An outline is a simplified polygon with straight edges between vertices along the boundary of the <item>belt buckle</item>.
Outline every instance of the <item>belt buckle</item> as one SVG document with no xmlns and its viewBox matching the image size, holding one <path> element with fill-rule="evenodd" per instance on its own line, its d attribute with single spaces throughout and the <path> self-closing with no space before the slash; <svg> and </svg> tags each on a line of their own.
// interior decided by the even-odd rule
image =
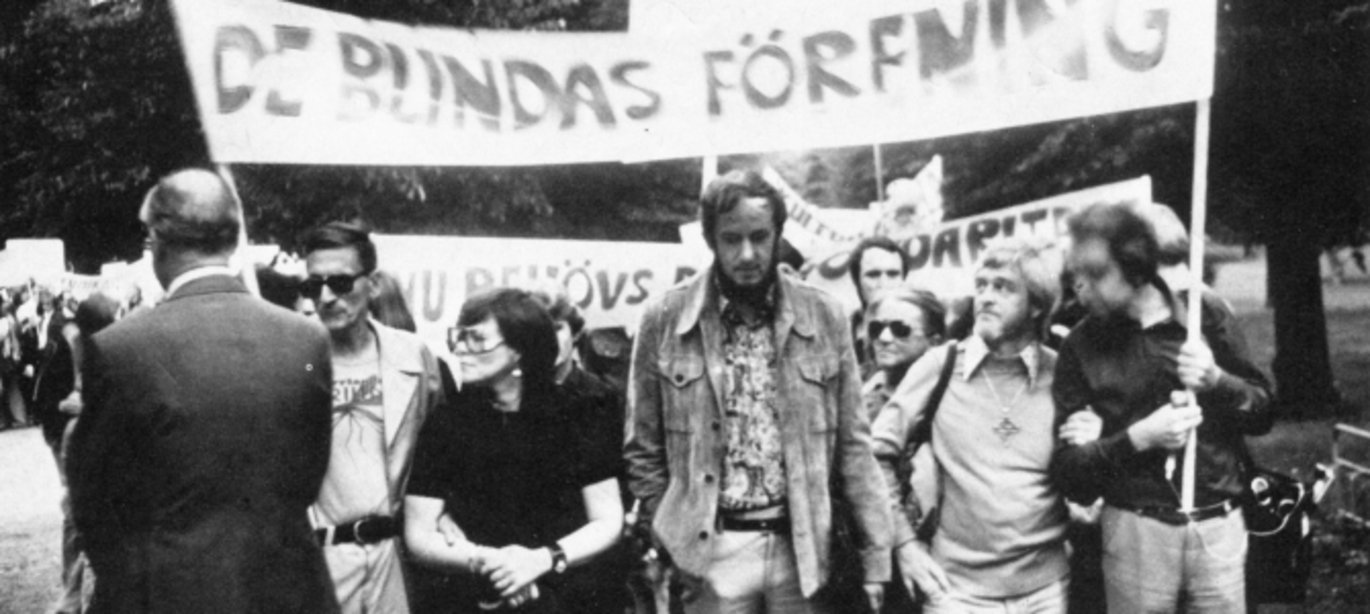
<svg viewBox="0 0 1370 614">
<path fill-rule="evenodd" d="M 367 523 L 371 521 L 373 517 L 365 517 L 356 521 L 352 525 L 352 531 L 355 539 L 359 544 L 368 545 L 375 542 L 364 528 L 369 527 Z"/>
</svg>

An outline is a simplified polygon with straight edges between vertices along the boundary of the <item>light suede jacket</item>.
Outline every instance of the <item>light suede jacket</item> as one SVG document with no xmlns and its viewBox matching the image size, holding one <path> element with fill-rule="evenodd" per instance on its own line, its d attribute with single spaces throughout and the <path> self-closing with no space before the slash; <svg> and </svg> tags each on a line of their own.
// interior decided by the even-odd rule
<svg viewBox="0 0 1370 614">
<path fill-rule="evenodd" d="M 788 485 L 788 508 L 802 591 L 809 597 L 825 584 L 830 572 L 832 525 L 830 482 L 839 482 L 856 518 L 865 574 L 868 583 L 889 580 L 892 527 L 885 490 L 873 455 L 869 420 L 862 406 L 857 368 L 845 311 L 835 299 L 808 285 L 781 275 L 773 332 L 779 361 L 776 367 L 777 403 Z M 632 493 L 643 502 L 643 511 L 653 518 L 652 529 L 681 571 L 701 576 L 709 565 L 712 541 L 719 534 L 717 511 L 726 442 L 722 426 L 725 388 L 724 335 L 712 273 L 707 271 L 669 291 L 645 312 L 633 353 L 625 451 Z"/>
</svg>

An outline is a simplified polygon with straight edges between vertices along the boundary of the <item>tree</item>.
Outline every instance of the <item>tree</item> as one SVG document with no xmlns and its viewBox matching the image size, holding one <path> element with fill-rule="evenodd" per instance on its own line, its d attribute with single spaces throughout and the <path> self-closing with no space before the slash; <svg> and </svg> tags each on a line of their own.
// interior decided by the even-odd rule
<svg viewBox="0 0 1370 614">
<path fill-rule="evenodd" d="M 1220 20 L 1219 59 L 1213 116 L 1214 204 L 1231 223 L 1267 245 L 1268 283 L 1275 313 L 1276 353 L 1273 369 L 1283 410 L 1292 417 L 1319 417 L 1337 408 L 1338 400 L 1331 372 L 1318 257 L 1324 246 L 1354 241 L 1367 222 L 1370 197 L 1367 182 L 1370 117 L 1364 105 L 1370 98 L 1370 57 L 1366 39 L 1370 24 L 1370 3 L 1341 0 L 1325 0 L 1295 3 L 1232 3 Z"/>
</svg>

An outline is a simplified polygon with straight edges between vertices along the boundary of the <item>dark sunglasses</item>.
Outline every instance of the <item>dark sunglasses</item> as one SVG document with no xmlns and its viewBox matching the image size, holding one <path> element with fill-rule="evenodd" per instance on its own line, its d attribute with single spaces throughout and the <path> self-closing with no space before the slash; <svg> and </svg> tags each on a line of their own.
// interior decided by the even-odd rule
<svg viewBox="0 0 1370 614">
<path fill-rule="evenodd" d="M 881 335 L 887 326 L 896 339 L 906 339 L 914 332 L 911 326 L 901 321 L 895 320 L 886 321 L 876 320 L 872 320 L 867 325 L 868 340 L 877 340 Z"/>
<path fill-rule="evenodd" d="M 368 275 L 364 272 L 353 275 L 334 275 L 326 277 L 312 277 L 307 278 L 299 284 L 299 292 L 306 298 L 314 300 L 319 299 L 323 287 L 327 286 L 335 296 L 350 293 L 354 288 L 357 280 Z"/>
</svg>

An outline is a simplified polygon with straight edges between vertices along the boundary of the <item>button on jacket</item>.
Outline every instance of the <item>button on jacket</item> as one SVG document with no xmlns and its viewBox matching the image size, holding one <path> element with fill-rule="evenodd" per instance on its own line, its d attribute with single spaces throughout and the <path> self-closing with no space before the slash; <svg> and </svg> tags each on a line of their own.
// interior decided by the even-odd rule
<svg viewBox="0 0 1370 614">
<path fill-rule="evenodd" d="M 847 318 L 839 302 L 815 289 L 781 274 L 773 329 L 777 358 L 775 369 L 779 418 L 785 465 L 791 531 L 803 593 L 811 597 L 825 582 L 830 572 L 832 521 L 830 485 L 840 484 L 855 516 L 867 582 L 883 582 L 889 580 L 892 527 L 880 472 L 873 456 L 868 417 L 862 408 L 858 375 Z M 652 519 L 652 529 L 680 570 L 701 576 L 709 565 L 712 542 L 718 535 L 719 480 L 726 450 L 723 410 L 725 403 L 724 327 L 720 319 L 719 298 L 710 270 L 672 289 L 645 312 L 633 354 L 626 447 L 631 489 Z"/>
</svg>

